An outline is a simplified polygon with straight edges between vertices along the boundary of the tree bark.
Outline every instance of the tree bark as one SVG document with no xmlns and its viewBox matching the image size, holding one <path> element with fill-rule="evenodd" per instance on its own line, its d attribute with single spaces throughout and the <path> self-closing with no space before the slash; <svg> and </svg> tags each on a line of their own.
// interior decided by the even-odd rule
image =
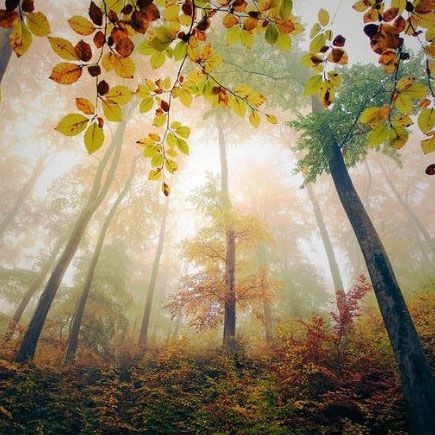
<svg viewBox="0 0 435 435">
<path fill-rule="evenodd" d="M 0 85 L 2 80 L 11 56 L 12 50 L 9 41 L 9 37 L 11 33 L 11 29 L 0 28 Z"/>
<path fill-rule="evenodd" d="M 331 240 L 323 218 L 323 216 L 319 204 L 312 188 L 311 184 L 307 184 L 306 189 L 313 207 L 315 217 L 319 230 L 321 238 L 327 257 L 329 267 L 333 281 L 335 293 L 337 300 L 340 296 L 340 294 L 344 289 L 343 283 Z"/>
<path fill-rule="evenodd" d="M 107 231 L 118 207 L 130 188 L 135 172 L 135 159 L 132 164 L 131 170 L 122 190 L 119 194 L 114 202 L 101 227 L 97 241 L 87 272 L 83 288 L 72 319 L 72 323 L 67 340 L 67 347 L 65 355 L 65 363 L 71 363 L 75 360 L 78 344 L 79 334 L 82 320 L 89 295 L 99 257 L 103 246 Z"/>
<path fill-rule="evenodd" d="M 111 144 L 109 148 L 98 166 L 91 191 L 87 203 L 78 218 L 75 224 L 64 249 L 52 272 L 40 298 L 37 306 L 16 356 L 15 362 L 23 362 L 33 359 L 41 332 L 50 308 L 65 273 L 73 258 L 89 222 L 91 218 L 105 196 L 113 179 L 114 173 L 117 166 L 122 145 L 123 134 L 126 126 L 126 119 L 118 127 L 115 133 Z M 102 186 L 103 173 L 111 156 L 112 158 L 111 163 Z"/>
<path fill-rule="evenodd" d="M 48 260 L 43 264 L 38 276 L 28 289 L 21 300 L 14 313 L 12 317 L 7 331 L 5 337 L 5 341 L 9 341 L 12 337 L 16 327 L 20 322 L 22 316 L 26 308 L 34 294 L 40 289 L 46 278 L 60 250 L 64 244 L 66 240 L 66 236 L 60 236 L 55 246 L 52 251 Z"/>
<path fill-rule="evenodd" d="M 329 168 L 340 199 L 355 233 L 366 263 L 380 309 L 392 346 L 395 357 L 399 367 L 404 395 L 407 405 L 410 433 L 422 435 L 433 435 L 435 431 L 435 383 L 428 360 L 425 354 L 420 340 L 389 261 L 388 257 L 376 231 L 354 187 L 349 175 L 340 148 L 336 142 L 329 145 Z"/>
<path fill-rule="evenodd" d="M 12 207 L 2 218 L 0 224 L 0 240 L 4 235 L 4 234 L 19 212 L 31 193 L 34 187 L 45 167 L 45 157 L 41 157 L 37 162 L 33 169 L 31 174 L 28 180 L 21 189 Z"/>
<path fill-rule="evenodd" d="M 159 234 L 157 250 L 156 251 L 154 260 L 147 294 L 142 322 L 139 337 L 138 346 L 140 350 L 145 351 L 147 346 L 148 337 L 151 314 L 157 280 L 161 257 L 163 250 L 167 218 L 169 207 L 169 200 L 166 198 L 165 207 L 163 213 Z"/>
<path fill-rule="evenodd" d="M 235 240 L 235 234 L 232 223 L 229 218 L 226 224 L 225 237 L 225 264 L 224 283 L 225 287 L 223 341 L 224 348 L 232 354 L 235 350 L 236 320 L 236 305 L 235 282 L 236 243 Z M 229 193 L 228 166 L 226 151 L 226 146 L 221 117 L 218 114 L 217 119 L 218 138 L 220 155 L 221 175 L 221 186 L 222 206 L 224 214 L 229 217 L 232 206 Z"/>
</svg>

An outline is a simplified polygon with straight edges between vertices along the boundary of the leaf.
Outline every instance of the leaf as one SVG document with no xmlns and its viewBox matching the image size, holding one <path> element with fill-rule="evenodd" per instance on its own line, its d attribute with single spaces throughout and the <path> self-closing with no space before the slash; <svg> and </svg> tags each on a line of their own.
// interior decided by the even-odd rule
<svg viewBox="0 0 435 435">
<path fill-rule="evenodd" d="M 276 26 L 271 23 L 270 22 L 266 29 L 265 36 L 265 41 L 272 45 L 277 41 L 279 34 L 278 30 L 276 27 Z"/>
<path fill-rule="evenodd" d="M 76 107 L 85 114 L 92 115 L 95 113 L 95 105 L 89 100 L 85 98 L 76 98 Z"/>
<path fill-rule="evenodd" d="M 435 150 L 435 135 L 432 135 L 431 137 L 422 141 L 421 142 L 421 146 L 424 154 L 428 154 L 434 152 Z"/>
<path fill-rule="evenodd" d="M 48 21 L 46 17 L 42 12 L 38 12 L 27 13 L 26 16 L 27 20 L 27 24 L 31 32 L 36 36 L 42 37 L 47 36 L 50 32 L 50 26 Z"/>
<path fill-rule="evenodd" d="M 113 86 L 105 96 L 106 96 L 106 98 L 119 104 L 124 105 L 126 104 L 132 99 L 133 95 L 132 91 L 127 87 L 122 85 L 116 85 L 118 86 Z"/>
<path fill-rule="evenodd" d="M 167 115 L 164 113 L 159 113 L 154 117 L 153 124 L 153 125 L 157 127 L 161 127 L 166 123 Z"/>
<path fill-rule="evenodd" d="M 162 191 L 165 196 L 168 197 L 170 193 L 170 188 L 169 186 L 165 181 L 162 185 Z"/>
<path fill-rule="evenodd" d="M 266 118 L 269 123 L 274 124 L 278 124 L 278 118 L 277 120 L 276 116 L 270 114 L 266 114 Z"/>
<path fill-rule="evenodd" d="M 159 68 L 165 63 L 166 57 L 165 53 L 162 51 L 157 51 L 152 54 L 150 60 L 151 67 L 154 69 L 158 69 Z"/>
<path fill-rule="evenodd" d="M 141 101 L 139 108 L 140 113 L 144 113 L 150 111 L 153 107 L 154 103 L 154 99 L 150 96 L 143 98 Z"/>
<path fill-rule="evenodd" d="M 93 1 L 91 1 L 89 9 L 89 16 L 94 24 L 97 26 L 102 26 L 103 22 L 103 13 L 100 7 L 96 5 Z"/>
<path fill-rule="evenodd" d="M 260 124 L 260 117 L 256 111 L 252 111 L 249 117 L 249 120 L 252 126 L 256 128 L 258 128 Z"/>
<path fill-rule="evenodd" d="M 67 136 L 74 136 L 78 134 L 83 131 L 86 127 L 88 122 L 88 118 L 81 114 L 74 113 L 68 114 L 63 117 L 59 122 L 55 128 L 55 130 Z"/>
<path fill-rule="evenodd" d="M 13 28 L 15 25 L 19 20 L 19 15 L 17 11 L 13 10 L 9 11 L 0 9 L 0 27 L 5 28 Z"/>
<path fill-rule="evenodd" d="M 176 134 L 181 137 L 187 139 L 190 135 L 190 128 L 186 126 L 184 126 L 180 125 L 182 126 L 177 126 L 176 130 Z"/>
<path fill-rule="evenodd" d="M 423 133 L 427 133 L 432 130 L 435 126 L 435 109 L 432 108 L 428 109 L 422 109 L 418 117 L 418 121 L 417 122 L 420 129 Z"/>
<path fill-rule="evenodd" d="M 178 61 L 183 59 L 186 56 L 187 52 L 187 44 L 183 41 L 181 41 L 177 43 L 174 48 L 173 53 L 174 60 Z"/>
<path fill-rule="evenodd" d="M 96 123 L 92 123 L 86 130 L 84 137 L 85 146 L 89 154 L 91 154 L 98 150 L 102 145 L 104 141 L 104 132 L 102 128 Z"/>
<path fill-rule="evenodd" d="M 290 35 L 284 35 L 280 33 L 278 38 L 276 42 L 276 47 L 283 51 L 288 51 L 291 49 L 292 45 L 292 37 L 291 39 Z"/>
<path fill-rule="evenodd" d="M 321 49 L 321 48 L 325 46 L 326 42 L 326 37 L 324 33 L 320 33 L 312 40 L 309 47 L 309 51 L 314 54 L 318 53 Z"/>
<path fill-rule="evenodd" d="M 307 80 L 304 87 L 304 91 L 306 95 L 311 95 L 316 93 L 319 91 L 323 84 L 323 80 L 322 75 L 316 75 Z"/>
<path fill-rule="evenodd" d="M 113 67 L 117 75 L 122 78 L 132 78 L 134 77 L 135 69 L 135 64 L 132 59 L 128 57 L 124 58 L 116 56 L 113 56 L 112 59 L 113 63 Z"/>
<path fill-rule="evenodd" d="M 92 50 L 89 44 L 82 40 L 81 40 L 75 45 L 74 49 L 76 54 L 79 58 L 80 60 L 84 62 L 88 62 L 92 57 Z"/>
<path fill-rule="evenodd" d="M 174 173 L 178 168 L 178 166 L 175 160 L 165 158 L 165 166 L 167 170 L 171 173 Z"/>
<path fill-rule="evenodd" d="M 53 69 L 51 75 L 48 77 L 52 80 L 60 84 L 64 84 L 66 85 L 71 84 L 77 81 L 81 76 L 82 72 L 82 68 L 78 65 L 74 63 L 68 63 L 60 63 L 56 65 Z"/>
<path fill-rule="evenodd" d="M 319 10 L 318 15 L 318 22 L 324 27 L 328 25 L 330 19 L 328 11 L 327 11 L 323 8 Z"/>
<path fill-rule="evenodd" d="M 94 25 L 91 21 L 84 17 L 80 16 L 72 16 L 68 21 L 69 24 L 72 29 L 77 33 L 81 35 L 86 36 L 92 34 L 96 29 Z"/>
<path fill-rule="evenodd" d="M 279 11 L 281 18 L 286 19 L 292 16 L 293 3 L 292 0 L 281 0 L 281 3 Z"/>
<path fill-rule="evenodd" d="M 72 61 L 73 60 L 79 60 L 79 59 L 71 42 L 66 39 L 57 37 L 48 37 L 49 42 L 54 52 L 64 59 Z"/>
<path fill-rule="evenodd" d="M 30 46 L 32 41 L 32 36 L 26 25 L 22 21 L 17 21 L 14 26 L 14 28 L 10 35 L 10 45 L 14 52 L 19 57 L 26 53 Z"/>
<path fill-rule="evenodd" d="M 110 100 L 103 99 L 102 102 L 103 110 L 104 114 L 107 119 L 107 120 L 115 122 L 121 122 L 122 120 L 122 114 L 121 107 L 117 103 Z"/>
<path fill-rule="evenodd" d="M 353 9 L 357 11 L 358 12 L 363 12 L 367 10 L 370 6 L 370 2 L 369 4 L 367 1 L 361 0 L 363 1 L 358 1 L 352 5 Z"/>
<path fill-rule="evenodd" d="M 182 139 L 178 138 L 177 141 L 177 148 L 184 154 L 189 155 L 189 147 L 186 141 Z"/>
<path fill-rule="evenodd" d="M 149 171 L 148 178 L 151 181 L 156 181 L 160 179 L 161 179 L 162 172 L 161 174 L 161 168 L 156 168 L 158 169 L 153 169 Z"/>
<path fill-rule="evenodd" d="M 374 147 L 378 146 L 383 143 L 389 141 L 394 133 L 389 125 L 383 124 L 379 124 L 369 132 L 367 137 L 369 146 Z"/>
</svg>

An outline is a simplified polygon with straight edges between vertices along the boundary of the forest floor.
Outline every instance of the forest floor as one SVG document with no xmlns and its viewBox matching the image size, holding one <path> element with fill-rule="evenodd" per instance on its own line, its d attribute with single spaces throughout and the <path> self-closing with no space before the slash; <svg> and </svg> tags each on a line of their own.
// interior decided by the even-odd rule
<svg viewBox="0 0 435 435">
<path fill-rule="evenodd" d="M 114 353 L 113 358 L 97 359 L 82 349 L 76 362 L 67 366 L 62 364 L 62 351 L 41 342 L 35 363 L 19 365 L 11 362 L 11 355 L 0 349 L 0 412 L 0 434 L 270 434 L 407 434 L 403 402 L 397 370 L 377 308 L 367 305 L 350 328 L 344 335 L 328 315 L 313 315 L 305 319 L 295 319 L 277 330 L 273 342 L 240 347 L 233 357 L 225 356 L 220 349 L 195 349 L 186 338 L 152 349 L 144 356 L 136 356 L 134 352 Z M 410 308 L 431 361 L 435 364 L 435 292 L 429 292 L 413 297 Z"/>
</svg>

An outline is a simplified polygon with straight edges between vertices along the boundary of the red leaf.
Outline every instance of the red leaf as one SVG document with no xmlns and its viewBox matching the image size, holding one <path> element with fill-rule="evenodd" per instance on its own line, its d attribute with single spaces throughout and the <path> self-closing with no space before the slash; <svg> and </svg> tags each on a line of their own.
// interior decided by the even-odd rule
<svg viewBox="0 0 435 435">
<path fill-rule="evenodd" d="M 118 53 L 121 57 L 127 57 L 132 53 L 134 48 L 134 44 L 130 38 L 123 38 L 117 43 L 115 47 Z"/>
<path fill-rule="evenodd" d="M 149 25 L 149 21 L 147 17 L 146 13 L 145 13 L 141 11 L 135 10 L 132 15 L 131 20 L 131 25 L 136 32 L 144 34 L 147 30 Z"/>
<path fill-rule="evenodd" d="M 93 66 L 88 66 L 88 70 L 89 74 L 93 77 L 95 77 L 101 74 L 101 67 L 98 65 L 91 65 Z"/>
<path fill-rule="evenodd" d="M 435 164 L 432 164 L 430 165 L 426 168 L 425 173 L 428 175 L 435 175 Z"/>
<path fill-rule="evenodd" d="M 7 11 L 11 11 L 17 8 L 19 4 L 19 0 L 6 0 L 5 3 L 5 7 Z"/>
<path fill-rule="evenodd" d="M 103 80 L 99 82 L 97 86 L 97 91 L 99 95 L 104 95 L 108 92 L 110 88 L 109 89 L 109 84 L 104 80 Z"/>
<path fill-rule="evenodd" d="M 103 13 L 100 7 L 96 5 L 93 1 L 91 1 L 89 9 L 89 16 L 92 21 L 95 25 L 100 26 L 103 24 Z"/>
<path fill-rule="evenodd" d="M 92 57 L 92 50 L 89 44 L 82 40 L 81 40 L 75 45 L 74 50 L 78 58 L 84 62 L 85 62 L 89 61 Z"/>
<path fill-rule="evenodd" d="M 395 18 L 397 17 L 399 9 L 395 7 L 393 7 L 384 12 L 383 17 L 383 21 L 387 22 L 391 21 Z"/>
<path fill-rule="evenodd" d="M 333 45 L 339 47 L 343 47 L 345 44 L 346 39 L 342 35 L 338 35 L 334 38 L 333 43 Z"/>
<path fill-rule="evenodd" d="M 16 10 L 8 11 L 4 10 L 0 10 L 0 27 L 7 28 L 13 28 L 14 24 L 19 18 L 18 12 Z"/>
<path fill-rule="evenodd" d="M 24 12 L 33 12 L 34 10 L 34 1 L 32 0 L 23 0 L 22 3 L 21 7 Z"/>
<path fill-rule="evenodd" d="M 96 48 L 100 48 L 104 45 L 105 41 L 105 36 L 103 32 L 102 31 L 98 31 L 94 36 L 93 41 L 96 47 Z"/>
</svg>

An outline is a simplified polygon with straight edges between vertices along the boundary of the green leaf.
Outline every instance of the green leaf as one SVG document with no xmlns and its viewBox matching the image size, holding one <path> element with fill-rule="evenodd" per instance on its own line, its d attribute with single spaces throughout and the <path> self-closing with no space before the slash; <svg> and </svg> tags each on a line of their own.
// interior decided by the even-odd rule
<svg viewBox="0 0 435 435">
<path fill-rule="evenodd" d="M 276 47 L 280 49 L 282 51 L 288 51 L 291 49 L 292 45 L 292 39 L 290 35 L 282 34 L 280 33 L 276 42 Z"/>
<path fill-rule="evenodd" d="M 186 141 L 180 138 L 178 138 L 177 141 L 177 148 L 183 153 L 187 155 L 189 154 L 189 147 Z"/>
<path fill-rule="evenodd" d="M 139 110 L 142 114 L 143 113 L 150 111 L 153 107 L 154 103 L 154 99 L 150 96 L 142 99 L 140 104 L 139 106 Z"/>
<path fill-rule="evenodd" d="M 435 137 L 433 134 L 431 137 L 422 141 L 421 142 L 421 146 L 424 154 L 428 154 L 434 152 L 435 150 Z"/>
<path fill-rule="evenodd" d="M 310 44 L 309 51 L 314 54 L 318 53 L 322 47 L 324 47 L 326 43 L 326 38 L 324 33 L 320 33 L 312 40 Z"/>
<path fill-rule="evenodd" d="M 327 11 L 323 8 L 319 10 L 318 15 L 318 20 L 320 24 L 324 27 L 324 26 L 328 25 L 330 19 L 328 11 Z"/>
<path fill-rule="evenodd" d="M 161 67 L 165 62 L 166 58 L 166 56 L 164 52 L 155 52 L 151 55 L 150 62 L 151 66 L 153 69 L 157 69 Z"/>
<path fill-rule="evenodd" d="M 274 25 L 271 23 L 270 22 L 266 29 L 265 36 L 265 41 L 272 45 L 277 41 L 279 34 L 279 32 L 275 25 Z"/>
<path fill-rule="evenodd" d="M 173 52 L 174 60 L 178 61 L 183 59 L 186 56 L 187 52 L 187 44 L 183 41 L 179 41 L 175 46 Z"/>
<path fill-rule="evenodd" d="M 107 120 L 115 122 L 121 122 L 122 120 L 122 114 L 121 107 L 116 103 L 110 100 L 102 100 L 103 111 L 105 116 Z"/>
<path fill-rule="evenodd" d="M 69 114 L 64 116 L 60 121 L 54 129 L 67 136 L 74 136 L 78 134 L 83 131 L 86 127 L 88 122 L 88 118 L 81 114 L 73 113 L 75 114 Z"/>
<path fill-rule="evenodd" d="M 307 80 L 304 87 L 304 91 L 306 95 L 311 95 L 317 93 L 320 89 L 323 84 L 323 80 L 322 75 L 316 75 Z"/>
<path fill-rule="evenodd" d="M 180 126 L 176 128 L 176 134 L 183 138 L 188 138 L 190 134 L 190 128 L 186 126 Z"/>
<path fill-rule="evenodd" d="M 281 3 L 279 13 L 281 17 L 281 18 L 285 19 L 291 17 L 292 13 L 293 4 L 292 0 L 281 0 Z"/>
<path fill-rule="evenodd" d="M 418 125 L 420 129 L 423 133 L 427 133 L 432 130 L 435 126 L 435 110 L 432 108 L 425 108 L 427 109 L 422 109 L 419 115 L 418 120 Z"/>
<path fill-rule="evenodd" d="M 98 150 L 102 145 L 104 141 L 104 132 L 102 128 L 96 123 L 92 123 L 86 130 L 84 137 L 85 146 L 89 154 L 91 154 Z"/>
<path fill-rule="evenodd" d="M 395 135 L 393 130 L 388 125 L 384 124 L 379 124 L 369 132 L 367 137 L 369 146 L 376 147 L 392 139 Z"/>
</svg>

